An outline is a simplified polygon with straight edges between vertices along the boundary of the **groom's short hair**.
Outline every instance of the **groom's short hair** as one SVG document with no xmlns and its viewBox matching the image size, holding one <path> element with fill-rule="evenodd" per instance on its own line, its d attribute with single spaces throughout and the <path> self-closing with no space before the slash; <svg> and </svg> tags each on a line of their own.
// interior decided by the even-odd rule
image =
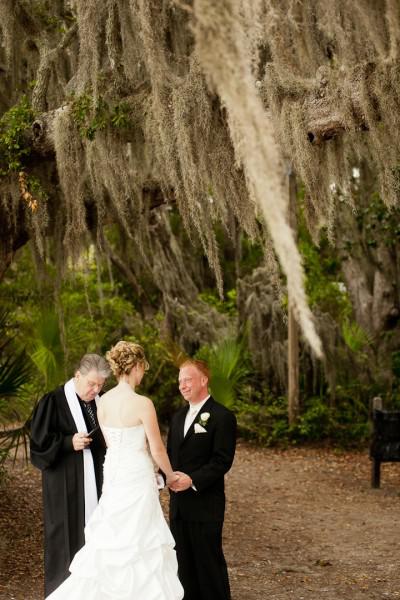
<svg viewBox="0 0 400 600">
<path fill-rule="evenodd" d="M 180 369 L 186 366 L 193 366 L 196 368 L 210 381 L 211 375 L 209 367 L 206 361 L 197 359 L 187 359 L 181 364 L 180 365 Z"/>
</svg>

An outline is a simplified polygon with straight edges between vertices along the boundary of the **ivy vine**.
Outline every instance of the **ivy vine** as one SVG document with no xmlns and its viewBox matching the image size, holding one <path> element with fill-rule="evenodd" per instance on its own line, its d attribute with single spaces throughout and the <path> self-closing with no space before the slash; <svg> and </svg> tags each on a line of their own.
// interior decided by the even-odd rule
<svg viewBox="0 0 400 600">
<path fill-rule="evenodd" d="M 93 97 L 88 94 L 83 94 L 73 99 L 72 106 L 72 114 L 82 138 L 93 140 L 97 132 L 104 130 L 109 127 L 117 129 L 127 129 L 131 124 L 131 107 L 125 102 L 120 102 L 113 106 L 101 98 L 95 103 Z"/>
<path fill-rule="evenodd" d="M 0 122 L 0 177 L 4 177 L 12 173 L 20 172 L 24 167 L 24 163 L 31 152 L 31 148 L 29 142 L 26 132 L 32 125 L 35 115 L 26 96 L 23 96 L 19 102 L 2 115 Z"/>
</svg>

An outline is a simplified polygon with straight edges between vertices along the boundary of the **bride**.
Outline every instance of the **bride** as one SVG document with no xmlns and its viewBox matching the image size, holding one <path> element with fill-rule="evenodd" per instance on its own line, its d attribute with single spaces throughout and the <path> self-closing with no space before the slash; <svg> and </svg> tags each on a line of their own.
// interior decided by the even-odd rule
<svg viewBox="0 0 400 600">
<path fill-rule="evenodd" d="M 177 564 L 173 538 L 164 518 L 159 501 L 153 463 L 148 452 L 146 438 L 152 458 L 166 476 L 168 484 L 176 480 L 161 437 L 154 406 L 151 400 L 135 392 L 149 366 L 142 347 L 135 343 L 120 341 L 105 355 L 118 381 L 117 385 L 101 397 L 97 412 L 100 425 L 107 443 L 107 450 L 104 466 L 104 482 L 101 498 L 85 529 L 85 545 L 75 556 L 70 566 L 71 574 L 46 600 L 182 600 L 184 592 L 177 576 Z"/>
</svg>

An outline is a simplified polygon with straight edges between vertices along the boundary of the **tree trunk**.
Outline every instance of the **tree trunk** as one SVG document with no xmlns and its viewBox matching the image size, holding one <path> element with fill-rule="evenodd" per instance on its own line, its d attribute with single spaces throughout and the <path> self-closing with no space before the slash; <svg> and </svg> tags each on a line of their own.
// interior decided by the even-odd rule
<svg viewBox="0 0 400 600">
<path fill-rule="evenodd" d="M 291 299 L 289 293 L 288 310 L 288 419 L 290 427 L 297 422 L 300 413 L 299 394 L 299 335 L 298 326 L 293 309 Z M 297 238 L 296 198 L 296 177 L 294 172 L 291 168 L 288 176 L 289 190 L 289 220 L 295 236 Z"/>
</svg>

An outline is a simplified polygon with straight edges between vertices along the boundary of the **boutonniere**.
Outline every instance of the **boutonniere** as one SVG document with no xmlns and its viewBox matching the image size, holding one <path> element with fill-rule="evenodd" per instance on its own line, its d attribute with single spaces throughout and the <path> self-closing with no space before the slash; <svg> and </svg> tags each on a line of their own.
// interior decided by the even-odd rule
<svg viewBox="0 0 400 600">
<path fill-rule="evenodd" d="M 210 417 L 210 413 L 208 412 L 204 412 L 200 414 L 200 415 L 198 423 L 203 427 L 207 427 L 206 426 Z"/>
</svg>

